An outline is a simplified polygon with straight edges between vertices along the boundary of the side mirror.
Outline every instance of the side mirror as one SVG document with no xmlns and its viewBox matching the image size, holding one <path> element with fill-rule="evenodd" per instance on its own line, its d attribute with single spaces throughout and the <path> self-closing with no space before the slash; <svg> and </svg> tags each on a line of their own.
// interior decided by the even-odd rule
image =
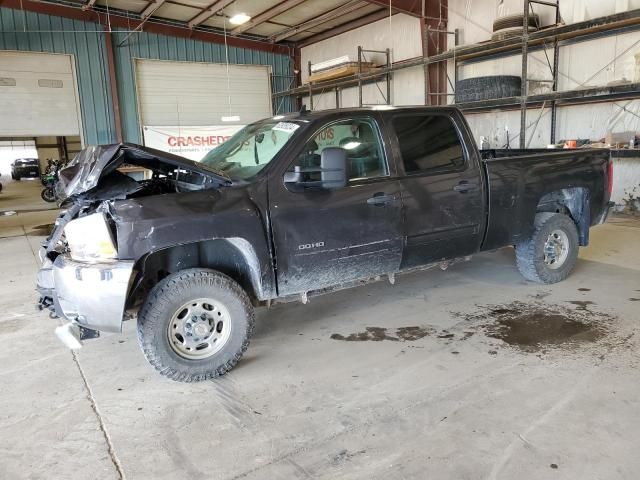
<svg viewBox="0 0 640 480">
<path fill-rule="evenodd" d="M 326 147 L 321 154 L 320 167 L 305 167 L 295 166 L 293 171 L 286 172 L 284 176 L 284 183 L 293 191 L 300 191 L 305 188 L 335 189 L 347 186 L 349 176 L 347 154 L 345 149 L 337 147 Z M 319 173 L 321 179 L 317 180 L 318 175 L 309 175 Z M 309 177 L 315 177 L 315 180 L 310 180 Z"/>
<path fill-rule="evenodd" d="M 347 150 L 337 147 L 326 147 L 321 154 L 321 175 L 322 187 L 327 189 L 336 188 L 341 188 L 347 185 L 349 175 L 348 173 Z"/>
</svg>

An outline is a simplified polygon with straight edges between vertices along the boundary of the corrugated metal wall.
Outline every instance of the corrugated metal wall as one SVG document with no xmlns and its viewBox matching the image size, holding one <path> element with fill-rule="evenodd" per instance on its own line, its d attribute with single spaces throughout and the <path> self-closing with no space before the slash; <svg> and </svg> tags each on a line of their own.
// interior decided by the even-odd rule
<svg viewBox="0 0 640 480">
<path fill-rule="evenodd" d="M 75 66 L 78 85 L 85 144 L 111 143 L 115 137 L 109 80 L 107 68 L 106 50 L 100 25 L 92 23 L 5 8 L 0 8 L 0 49 L 25 51 L 72 54 L 75 59 Z"/>
<path fill-rule="evenodd" d="M 115 142 L 115 135 L 106 52 L 102 27 L 98 24 L 0 7 L 0 50 L 15 50 L 73 54 L 75 58 L 85 143 L 90 144 Z M 127 34 L 121 31 L 114 31 L 112 37 L 116 62 L 116 70 L 124 141 L 139 143 L 140 138 L 133 66 L 133 58 L 224 63 L 226 58 L 224 45 L 143 32 L 134 33 L 123 45 L 119 46 Z M 286 90 L 291 87 L 292 60 L 289 56 L 233 47 L 229 47 L 229 63 L 272 65 L 272 91 Z M 294 102 L 289 97 L 274 102 L 273 112 L 280 113 L 291 111 Z"/>
<path fill-rule="evenodd" d="M 123 123 L 123 136 L 126 141 L 140 143 L 140 132 L 138 122 L 137 104 L 135 94 L 135 83 L 134 58 L 182 61 L 225 63 L 225 45 L 148 33 L 136 33 L 130 36 L 122 46 L 118 46 L 126 37 L 128 33 L 113 31 L 113 38 L 119 89 L 120 105 Z M 290 88 L 292 67 L 292 60 L 288 56 L 234 47 L 229 47 L 229 63 L 272 65 L 272 91 L 280 91 Z M 292 105 L 291 98 L 273 104 L 274 113 L 282 113 L 291 111 Z"/>
</svg>

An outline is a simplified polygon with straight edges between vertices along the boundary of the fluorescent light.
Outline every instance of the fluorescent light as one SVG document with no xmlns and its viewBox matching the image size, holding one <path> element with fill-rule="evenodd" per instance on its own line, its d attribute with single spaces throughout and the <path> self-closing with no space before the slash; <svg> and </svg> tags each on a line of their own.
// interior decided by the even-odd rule
<svg viewBox="0 0 640 480">
<path fill-rule="evenodd" d="M 356 148 L 361 145 L 361 142 L 351 141 L 352 142 L 348 142 L 344 145 L 341 147 L 347 150 L 351 150 Z"/>
<path fill-rule="evenodd" d="M 221 117 L 221 121 L 226 122 L 236 122 L 240 121 L 240 117 L 236 115 L 237 116 L 225 116 Z"/>
<path fill-rule="evenodd" d="M 233 15 L 229 20 L 230 23 L 234 25 L 241 25 L 249 21 L 251 18 L 250 16 L 244 13 L 240 13 Z"/>
<path fill-rule="evenodd" d="M 381 111 L 396 109 L 395 108 L 395 106 L 389 105 L 377 105 L 371 108 L 374 110 Z"/>
</svg>

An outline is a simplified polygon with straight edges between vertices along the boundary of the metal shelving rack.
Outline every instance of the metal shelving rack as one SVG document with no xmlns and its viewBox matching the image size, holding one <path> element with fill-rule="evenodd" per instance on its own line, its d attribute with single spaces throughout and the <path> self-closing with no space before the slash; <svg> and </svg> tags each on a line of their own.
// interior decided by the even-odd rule
<svg viewBox="0 0 640 480">
<path fill-rule="evenodd" d="M 408 68 L 427 65 L 454 60 L 457 78 L 458 67 L 469 61 L 493 58 L 521 53 L 523 60 L 523 90 L 521 96 L 457 104 L 463 111 L 478 112 L 505 109 L 521 111 L 521 125 L 526 123 L 526 109 L 549 104 L 552 109 L 552 135 L 551 142 L 555 143 L 556 117 L 557 107 L 589 103 L 597 103 L 621 100 L 640 99 L 640 83 L 606 86 L 564 91 L 557 91 L 559 54 L 560 47 L 572 43 L 640 29 L 640 9 L 629 11 L 565 25 L 557 25 L 545 28 L 529 33 L 528 28 L 524 28 L 525 36 L 461 46 L 435 55 L 417 57 L 394 63 L 370 73 L 360 73 L 351 77 L 327 82 L 320 82 L 274 93 L 274 97 L 289 96 L 299 97 L 311 94 L 353 87 L 362 88 L 362 85 L 379 81 L 383 77 L 391 78 L 394 72 Z M 552 70 L 553 74 L 552 91 L 544 94 L 528 95 L 527 79 L 528 62 L 524 60 L 534 51 L 547 48 L 552 44 L 554 52 Z M 525 0 L 525 17 L 529 15 L 532 3 L 542 4 L 556 8 L 556 20 L 560 22 L 558 4 L 559 0 L 554 1 L 538 0 Z M 526 146 L 526 135 L 521 135 L 520 144 Z M 523 26 L 528 24 L 528 19 L 524 18 Z"/>
<path fill-rule="evenodd" d="M 391 61 L 391 54 L 390 49 L 382 50 L 377 50 L 365 49 L 361 46 L 358 46 L 357 53 L 358 70 L 357 74 L 342 78 L 336 81 L 308 83 L 306 87 L 306 93 L 309 97 L 310 107 L 313 111 L 313 94 L 318 92 L 317 85 L 328 85 L 321 89 L 320 94 L 330 90 L 335 90 L 335 96 L 336 108 L 340 108 L 340 91 L 341 87 L 336 83 L 345 80 L 351 80 L 355 82 L 358 88 L 359 107 L 365 106 L 363 103 L 363 93 L 362 89 L 363 85 L 370 83 L 378 83 L 380 77 L 385 77 L 386 83 L 386 94 L 383 94 L 386 106 L 391 104 L 391 80 L 392 76 Z M 366 53 L 382 54 L 385 55 L 386 61 L 384 69 L 385 73 L 375 76 L 374 82 L 370 81 L 364 81 L 362 68 L 363 64 L 366 60 Z M 312 62 L 308 61 L 308 75 L 311 76 L 312 72 Z M 299 94 L 293 94 L 297 96 L 302 96 Z"/>
</svg>

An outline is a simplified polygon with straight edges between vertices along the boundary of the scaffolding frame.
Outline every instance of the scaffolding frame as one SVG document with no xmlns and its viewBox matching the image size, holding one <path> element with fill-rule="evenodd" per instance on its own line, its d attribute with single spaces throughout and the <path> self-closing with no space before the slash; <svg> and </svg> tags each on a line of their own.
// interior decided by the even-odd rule
<svg viewBox="0 0 640 480">
<path fill-rule="evenodd" d="M 558 71 L 560 47 L 583 41 L 640 30 L 640 9 L 600 17 L 567 25 L 560 25 L 559 1 L 537 0 L 525 0 L 523 26 L 528 25 L 531 4 L 545 5 L 556 8 L 556 25 L 548 27 L 529 33 L 528 28 L 523 28 L 523 36 L 462 46 L 458 46 L 457 32 L 445 32 L 456 36 L 454 48 L 431 56 L 424 55 L 402 61 L 391 63 L 375 72 L 359 73 L 351 77 L 327 82 L 321 82 L 274 93 L 273 97 L 290 96 L 297 97 L 336 89 L 336 99 L 340 89 L 357 87 L 361 90 L 363 86 L 385 76 L 389 85 L 395 71 L 453 60 L 456 84 L 458 77 L 458 67 L 470 61 L 494 58 L 520 53 L 522 57 L 523 73 L 523 84 L 520 96 L 456 104 L 462 111 L 475 112 L 484 112 L 498 109 L 507 110 L 519 109 L 521 113 L 521 130 L 520 147 L 526 146 L 526 121 L 527 109 L 549 105 L 552 115 L 550 143 L 556 143 L 557 107 L 562 106 L 640 99 L 640 83 L 584 88 L 558 92 Z M 550 67 L 552 74 L 552 88 L 549 93 L 529 95 L 528 60 L 530 52 L 541 49 L 545 50 L 553 44 L 553 61 Z"/>
<path fill-rule="evenodd" d="M 379 89 L 382 96 L 385 102 L 384 105 L 391 105 L 391 81 L 393 72 L 391 62 L 391 52 L 389 48 L 385 50 L 378 50 L 366 49 L 361 46 L 357 46 L 357 58 L 358 70 L 356 74 L 339 79 L 338 81 L 346 79 L 355 79 L 358 90 L 358 103 L 359 107 L 381 105 L 381 104 L 364 105 L 363 100 L 363 86 L 368 83 L 373 83 L 363 81 L 364 72 L 362 67 L 366 60 L 366 54 L 369 53 L 385 55 L 385 72 L 379 76 L 384 77 L 386 81 L 386 94 Z M 336 108 L 341 108 L 340 103 L 340 95 L 341 87 L 333 82 L 316 82 L 315 86 L 325 84 L 331 85 L 322 89 L 319 93 L 325 93 L 329 90 L 334 90 L 335 94 L 335 98 Z M 314 87 L 314 83 L 310 82 L 306 86 L 307 90 L 306 93 L 309 98 L 310 108 L 312 111 L 314 106 L 313 95 L 317 88 Z M 311 76 L 312 72 L 312 62 L 308 61 L 308 75 Z M 378 84 L 378 75 L 374 83 Z"/>
</svg>

